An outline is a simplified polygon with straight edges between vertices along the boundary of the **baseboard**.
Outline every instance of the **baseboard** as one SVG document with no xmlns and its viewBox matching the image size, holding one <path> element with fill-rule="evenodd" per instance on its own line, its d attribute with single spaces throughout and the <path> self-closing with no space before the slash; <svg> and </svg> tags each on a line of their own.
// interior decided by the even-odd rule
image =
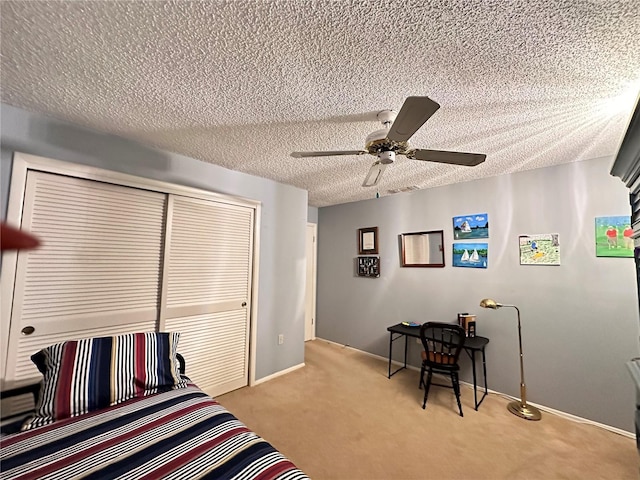
<svg viewBox="0 0 640 480">
<path fill-rule="evenodd" d="M 278 377 L 292 372 L 305 366 L 304 361 L 303 363 L 296 365 L 267 376 L 259 379 L 254 382 L 252 386 L 254 386 L 274 379 Z"/>
<path fill-rule="evenodd" d="M 592 425 L 628 438 L 636 440 L 636 434 L 611 426 L 590 420 L 535 403 L 526 402 L 546 412 L 579 423 Z M 371 357 L 374 357 L 388 363 L 389 359 L 385 357 L 358 349 L 347 345 L 320 338 L 318 336 L 317 340 L 323 341 L 337 346 L 355 351 Z M 518 400 L 514 397 L 494 390 L 488 389 L 488 393 L 499 395 L 512 400 Z M 472 390 L 474 385 L 463 381 L 459 382 Z M 407 365 L 407 369 L 410 369 L 419 372 L 420 368 L 415 366 Z M 403 362 L 392 360 L 392 365 L 404 365 Z"/>
</svg>

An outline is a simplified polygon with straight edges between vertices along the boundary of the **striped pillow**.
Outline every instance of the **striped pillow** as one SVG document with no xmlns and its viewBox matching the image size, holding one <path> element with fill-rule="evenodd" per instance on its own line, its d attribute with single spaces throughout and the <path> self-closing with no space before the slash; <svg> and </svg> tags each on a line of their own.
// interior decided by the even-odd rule
<svg viewBox="0 0 640 480">
<path fill-rule="evenodd" d="M 60 343 L 47 347 L 30 357 L 44 376 L 41 393 L 34 416 L 26 420 L 22 427 L 23 432 L 62 419 L 72 417 L 120 403 L 130 399 L 186 386 L 186 381 L 180 375 L 176 352 L 180 333 L 169 333 L 147 332 L 85 339 Z"/>
</svg>

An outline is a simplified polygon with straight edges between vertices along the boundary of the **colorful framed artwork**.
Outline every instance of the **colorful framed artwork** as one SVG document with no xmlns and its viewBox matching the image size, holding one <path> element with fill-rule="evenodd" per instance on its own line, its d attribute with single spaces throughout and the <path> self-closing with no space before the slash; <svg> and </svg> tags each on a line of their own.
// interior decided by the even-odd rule
<svg viewBox="0 0 640 480">
<path fill-rule="evenodd" d="M 533 235 L 519 235 L 520 261 L 520 265 L 560 265 L 560 251 L 559 234 L 537 234 Z"/>
<path fill-rule="evenodd" d="M 453 252 L 453 258 L 452 263 L 454 267 L 487 268 L 488 254 L 488 243 L 454 243 L 452 248 Z"/>
<path fill-rule="evenodd" d="M 484 238 L 489 238 L 489 232 L 488 213 L 483 213 L 481 214 L 476 214 L 453 217 L 453 223 L 454 239 L 457 240 Z"/>
<path fill-rule="evenodd" d="M 602 217 L 595 217 L 595 231 L 596 257 L 626 257 L 633 258 L 634 251 L 633 230 L 631 226 L 631 216 L 606 216 Z"/>
<path fill-rule="evenodd" d="M 374 254 L 378 254 L 378 227 L 370 227 L 366 228 L 362 228 L 358 230 L 358 253 L 361 255 Z"/>
<path fill-rule="evenodd" d="M 367 277 L 380 277 L 379 257 L 373 256 L 367 256 L 363 257 L 357 257 L 358 264 L 358 268 L 357 272 L 358 276 Z"/>
</svg>

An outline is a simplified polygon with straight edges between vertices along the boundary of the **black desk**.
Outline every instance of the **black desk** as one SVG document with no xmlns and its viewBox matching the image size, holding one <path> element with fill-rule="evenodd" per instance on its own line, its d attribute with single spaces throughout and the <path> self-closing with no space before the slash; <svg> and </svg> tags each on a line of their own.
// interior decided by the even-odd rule
<svg viewBox="0 0 640 480">
<path fill-rule="evenodd" d="M 474 337 L 465 337 L 465 342 L 463 348 L 470 358 L 472 363 L 475 411 L 479 409 L 478 408 L 488 393 L 487 382 L 485 348 L 489 341 L 488 337 L 476 336 Z M 387 328 L 390 333 L 389 354 L 389 368 L 388 379 L 399 371 L 407 368 L 407 340 L 409 337 L 416 338 L 420 338 L 420 327 L 407 327 L 400 323 Z M 391 372 L 393 341 L 403 337 L 405 338 L 404 359 L 404 365 L 393 372 Z M 475 355 L 476 352 L 481 352 L 482 357 L 484 384 L 484 392 L 479 402 L 477 396 L 477 385 Z"/>
</svg>

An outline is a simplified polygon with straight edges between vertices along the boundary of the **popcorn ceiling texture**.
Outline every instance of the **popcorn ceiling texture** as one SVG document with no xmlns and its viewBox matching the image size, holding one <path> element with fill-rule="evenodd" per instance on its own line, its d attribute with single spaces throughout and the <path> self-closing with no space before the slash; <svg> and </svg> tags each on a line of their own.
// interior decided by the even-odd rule
<svg viewBox="0 0 640 480">
<path fill-rule="evenodd" d="M 318 207 L 376 197 L 376 189 L 360 186 L 374 158 L 370 155 L 301 159 L 291 158 L 292 150 L 361 150 L 366 135 L 380 127 L 374 113 L 383 109 L 399 109 L 407 95 L 428 95 L 442 107 L 412 138 L 413 147 L 487 153 L 487 162 L 471 169 L 400 158 L 386 170 L 379 189 L 380 194 L 414 185 L 423 188 L 616 154 L 636 97 L 612 111 L 613 98 L 640 84 L 640 19 L 638 1 L 541 0 L 493 1 L 311 1 L 253 0 L 193 2 L 54 2 L 1 2 L 1 101 L 233 169 L 308 189 L 310 204 Z"/>
</svg>

